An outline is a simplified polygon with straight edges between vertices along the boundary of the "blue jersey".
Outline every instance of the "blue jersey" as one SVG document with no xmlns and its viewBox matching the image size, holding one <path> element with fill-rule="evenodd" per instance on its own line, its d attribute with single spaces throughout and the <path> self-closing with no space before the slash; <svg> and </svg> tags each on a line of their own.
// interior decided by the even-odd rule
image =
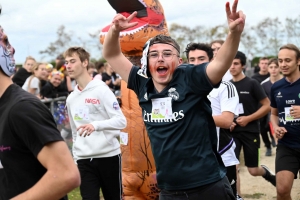
<svg viewBox="0 0 300 200">
<path fill-rule="evenodd" d="M 300 148 L 300 119 L 291 119 L 289 112 L 291 105 L 300 105 L 300 78 L 295 82 L 291 84 L 284 78 L 274 83 L 271 89 L 271 107 L 278 109 L 279 125 L 280 127 L 284 127 L 287 131 L 283 138 L 278 141 L 278 143 L 287 146 L 291 148 Z"/>
<path fill-rule="evenodd" d="M 128 88 L 134 90 L 138 97 L 141 108 L 144 121 L 149 136 L 156 165 L 158 186 L 160 189 L 173 190 L 189 189 L 212 183 L 222 179 L 225 175 L 225 168 L 221 158 L 217 151 L 217 139 L 216 128 L 213 119 L 209 101 L 206 97 L 213 88 L 206 74 L 206 63 L 201 66 L 195 67 L 192 65 L 181 65 L 174 71 L 173 78 L 166 88 L 159 93 L 156 92 L 153 82 L 151 78 L 146 78 L 137 74 L 139 67 L 133 67 L 130 73 L 128 84 Z"/>
</svg>

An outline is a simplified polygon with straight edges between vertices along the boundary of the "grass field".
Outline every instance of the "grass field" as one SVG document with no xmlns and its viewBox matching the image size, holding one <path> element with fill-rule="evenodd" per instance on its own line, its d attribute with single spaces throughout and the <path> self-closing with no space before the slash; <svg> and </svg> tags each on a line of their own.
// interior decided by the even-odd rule
<svg viewBox="0 0 300 200">
<path fill-rule="evenodd" d="M 68 194 L 68 199 L 71 200 L 80 200 L 82 199 L 80 193 L 79 187 L 75 189 Z M 102 194 L 100 191 L 100 200 L 104 199 Z"/>
<path fill-rule="evenodd" d="M 79 188 L 77 188 L 75 189 L 68 194 L 68 199 L 71 200 L 81 200 L 82 198 L 81 199 Z"/>
</svg>

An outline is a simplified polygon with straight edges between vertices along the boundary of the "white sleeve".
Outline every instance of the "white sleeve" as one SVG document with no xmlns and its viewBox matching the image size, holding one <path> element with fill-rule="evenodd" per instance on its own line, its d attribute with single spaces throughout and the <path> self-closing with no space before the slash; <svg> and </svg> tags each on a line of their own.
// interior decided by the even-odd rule
<svg viewBox="0 0 300 200">
<path fill-rule="evenodd" d="M 91 123 L 94 127 L 96 131 L 109 130 L 120 130 L 125 128 L 127 124 L 127 121 L 120 108 L 117 100 L 115 96 L 111 90 L 108 87 L 104 87 L 103 91 L 104 90 L 105 90 L 102 97 L 101 98 L 101 102 L 103 102 L 104 108 L 108 116 L 108 119 L 103 120 L 99 121 L 94 121 Z"/>
<path fill-rule="evenodd" d="M 29 87 L 28 85 L 28 90 L 29 88 L 38 89 L 39 88 L 39 84 L 40 82 L 38 78 L 37 77 L 33 77 L 31 81 Z"/>
<path fill-rule="evenodd" d="M 239 98 L 238 93 L 235 86 L 231 83 L 226 81 L 224 81 L 221 83 L 225 85 L 225 86 L 222 91 L 220 91 L 219 95 L 220 93 L 221 108 L 221 112 L 227 111 L 233 113 L 235 116 L 236 118 L 239 114 L 238 110 Z"/>
</svg>

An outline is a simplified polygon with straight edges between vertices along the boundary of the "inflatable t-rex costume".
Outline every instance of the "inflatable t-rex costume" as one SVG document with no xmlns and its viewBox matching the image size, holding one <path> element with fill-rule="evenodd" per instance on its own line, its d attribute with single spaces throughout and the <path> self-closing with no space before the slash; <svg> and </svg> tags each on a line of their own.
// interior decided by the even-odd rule
<svg viewBox="0 0 300 200">
<path fill-rule="evenodd" d="M 127 127 L 122 131 L 128 134 L 128 145 L 121 145 L 122 155 L 122 179 L 125 199 L 133 199 L 137 200 L 142 199 L 158 199 L 159 191 L 157 187 L 155 162 L 152 153 L 149 139 L 143 121 L 141 108 L 140 108 L 136 94 L 132 91 L 127 89 L 126 83 L 122 80 L 121 89 L 122 110 L 127 119 Z M 137 11 L 137 16 L 130 22 L 138 22 L 138 25 L 130 29 L 120 33 L 120 42 L 122 51 L 131 61 L 135 65 L 140 66 L 141 64 L 140 60 L 142 55 L 144 44 L 151 38 L 159 34 L 169 35 L 162 6 L 158 0 L 107 0 L 110 4 L 116 11 L 116 12 L 128 17 L 132 12 Z M 100 36 L 100 42 L 103 44 L 106 34 L 109 29 L 110 25 L 102 29 Z"/>
</svg>

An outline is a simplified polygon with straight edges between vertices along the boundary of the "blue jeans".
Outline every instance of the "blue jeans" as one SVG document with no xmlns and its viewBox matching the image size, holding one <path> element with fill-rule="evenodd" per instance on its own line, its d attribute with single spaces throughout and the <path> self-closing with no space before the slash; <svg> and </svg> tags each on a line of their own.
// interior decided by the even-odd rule
<svg viewBox="0 0 300 200">
<path fill-rule="evenodd" d="M 231 187 L 227 178 L 228 177 L 224 177 L 222 180 L 206 185 L 191 189 L 174 191 L 162 190 L 159 196 L 159 200 L 211 200 L 209 199 L 215 200 L 213 199 L 220 200 L 235 200 L 236 198 L 232 191 Z"/>
</svg>

